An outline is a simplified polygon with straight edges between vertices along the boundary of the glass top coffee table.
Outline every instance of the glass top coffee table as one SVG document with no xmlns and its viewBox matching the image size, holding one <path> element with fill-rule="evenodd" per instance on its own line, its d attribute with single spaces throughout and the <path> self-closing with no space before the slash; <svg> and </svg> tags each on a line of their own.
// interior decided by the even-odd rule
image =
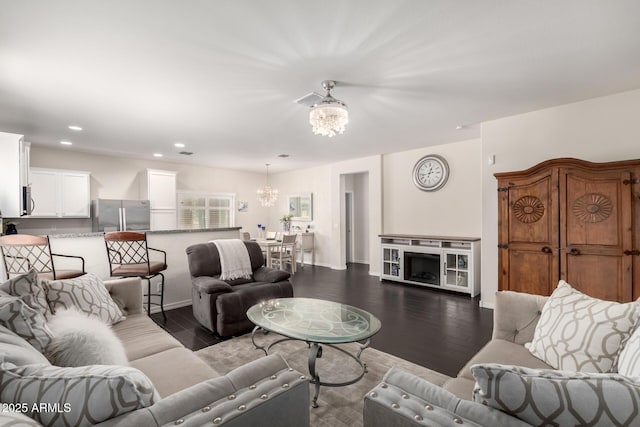
<svg viewBox="0 0 640 427">
<path fill-rule="evenodd" d="M 319 299 L 301 298 L 283 298 L 265 301 L 251 307 L 247 312 L 247 316 L 256 326 L 252 333 L 252 341 L 256 349 L 261 349 L 267 354 L 274 345 L 289 340 L 298 340 L 307 342 L 309 346 L 308 368 L 315 388 L 312 407 L 316 407 L 320 386 L 340 387 L 352 384 L 360 380 L 367 371 L 366 364 L 361 361 L 360 357 L 363 351 L 369 346 L 370 338 L 380 330 L 381 322 L 373 315 L 364 310 L 352 306 Z M 361 368 L 361 372 L 355 377 L 342 382 L 322 382 L 316 370 L 316 360 L 322 357 L 322 345 L 330 346 L 355 360 Z M 274 332 L 285 337 L 271 343 L 267 346 L 258 345 L 255 340 L 256 332 L 261 330 Z M 335 345 L 362 341 L 358 354 L 353 354 Z"/>
</svg>

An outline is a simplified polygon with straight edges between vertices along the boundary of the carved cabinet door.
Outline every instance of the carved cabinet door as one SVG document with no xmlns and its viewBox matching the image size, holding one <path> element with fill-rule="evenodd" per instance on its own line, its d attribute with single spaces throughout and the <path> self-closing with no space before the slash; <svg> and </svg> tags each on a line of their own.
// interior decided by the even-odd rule
<svg viewBox="0 0 640 427">
<path fill-rule="evenodd" d="M 558 281 L 558 259 L 558 178 L 557 169 L 549 168 L 536 174 L 520 177 L 498 178 L 499 222 L 498 226 L 499 256 L 499 289 L 547 295 L 554 289 Z"/>
<path fill-rule="evenodd" d="M 632 278 L 632 256 L 625 256 L 625 249 L 633 247 L 631 187 L 623 183 L 631 179 L 630 171 L 616 170 L 600 171 L 577 169 L 561 169 L 559 170 L 560 186 L 560 277 L 579 290 L 591 296 L 608 300 L 631 301 L 633 289 Z"/>
<path fill-rule="evenodd" d="M 640 160 L 594 163 L 576 159 L 563 158 L 548 160 L 523 171 L 497 173 L 499 206 L 498 232 L 499 244 L 499 289 L 549 295 L 556 287 L 559 279 L 565 280 L 572 286 L 593 297 L 624 302 L 632 301 L 640 296 L 640 166 Z"/>
</svg>

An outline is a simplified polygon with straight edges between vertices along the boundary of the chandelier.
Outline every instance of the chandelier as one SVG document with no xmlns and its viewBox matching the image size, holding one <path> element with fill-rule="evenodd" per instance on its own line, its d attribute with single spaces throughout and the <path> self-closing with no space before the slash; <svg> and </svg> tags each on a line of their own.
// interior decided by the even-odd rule
<svg viewBox="0 0 640 427">
<path fill-rule="evenodd" d="M 268 168 L 270 164 L 266 164 L 267 172 L 267 176 L 266 185 L 262 188 L 257 190 L 257 198 L 260 202 L 263 207 L 273 207 L 278 196 L 278 190 L 271 187 L 268 182 Z"/>
<path fill-rule="evenodd" d="M 314 134 L 332 137 L 337 133 L 342 134 L 349 120 L 347 104 L 331 96 L 330 92 L 335 86 L 335 81 L 331 80 L 325 80 L 321 83 L 326 92 L 325 97 L 311 107 L 309 121 L 312 126 L 312 130 Z"/>
</svg>

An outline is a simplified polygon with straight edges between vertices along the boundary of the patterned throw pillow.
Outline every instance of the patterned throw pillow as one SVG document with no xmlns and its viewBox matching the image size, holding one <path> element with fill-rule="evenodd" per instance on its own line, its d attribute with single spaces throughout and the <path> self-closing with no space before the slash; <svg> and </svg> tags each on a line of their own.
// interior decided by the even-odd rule
<svg viewBox="0 0 640 427">
<path fill-rule="evenodd" d="M 4 326 L 0 325 L 0 359 L 17 365 L 36 364 L 49 364 L 49 362 L 45 356 L 37 350 L 25 340 Z"/>
<path fill-rule="evenodd" d="M 28 306 L 18 297 L 0 292 L 0 324 L 25 340 L 41 353 L 52 340 L 52 334 L 47 325 L 46 320 L 40 312 Z"/>
<path fill-rule="evenodd" d="M 568 284 L 561 280 L 557 288 L 552 294 L 543 307 L 540 319 L 535 329 L 533 339 L 528 348 L 533 355 L 556 369 L 585 372 L 609 372 L 615 370 L 618 355 L 620 350 L 630 336 L 638 316 L 638 304 L 634 302 L 624 304 L 592 298 L 574 289 Z"/>
<path fill-rule="evenodd" d="M 65 368 L 43 365 L 27 365 L 18 367 L 12 363 L 0 363 L 0 401 L 5 403 L 24 404 L 31 410 L 34 404 L 47 406 L 47 411 L 28 411 L 25 414 L 47 426 L 61 425 L 70 426 L 90 426 L 134 410 L 150 406 L 161 399 L 151 382 L 141 371 L 130 367 L 97 365 L 72 368 Z"/>
<path fill-rule="evenodd" d="M 640 327 L 637 327 L 620 353 L 617 368 L 618 373 L 622 375 L 636 377 L 640 377 Z"/>
<path fill-rule="evenodd" d="M 112 299 L 99 277 L 92 273 L 88 273 L 77 278 L 52 281 L 44 281 L 51 310 L 55 313 L 56 309 L 74 307 L 83 312 L 96 316 L 108 324 L 112 325 L 125 319 L 121 311 Z"/>
<path fill-rule="evenodd" d="M 640 380 L 636 378 L 628 378 L 618 374 L 569 372 L 548 370 L 538 370 L 527 368 L 494 364 L 472 365 L 471 370 L 476 382 L 476 386 L 473 391 L 473 400 L 505 412 L 533 425 L 556 425 L 563 426 L 586 425 L 595 427 L 602 426 L 623 426 L 640 425 Z"/>
<path fill-rule="evenodd" d="M 0 290 L 14 296 L 18 296 L 30 307 L 37 310 L 47 318 L 51 313 L 46 297 L 46 292 L 37 279 L 37 273 L 35 269 L 31 269 L 29 272 L 15 277 L 1 284 L 0 285 Z"/>
</svg>

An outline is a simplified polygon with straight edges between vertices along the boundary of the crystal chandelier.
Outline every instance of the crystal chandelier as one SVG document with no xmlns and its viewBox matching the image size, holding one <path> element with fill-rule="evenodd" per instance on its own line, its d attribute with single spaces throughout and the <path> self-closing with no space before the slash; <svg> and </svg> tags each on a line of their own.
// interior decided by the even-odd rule
<svg viewBox="0 0 640 427">
<path fill-rule="evenodd" d="M 257 198 L 260 202 L 263 207 L 273 207 L 278 196 L 278 190 L 271 187 L 268 182 L 268 168 L 270 164 L 266 164 L 267 170 L 267 179 L 266 185 L 262 188 L 257 190 Z"/>
<path fill-rule="evenodd" d="M 321 83 L 326 92 L 326 96 L 317 103 L 312 106 L 309 117 L 309 121 L 312 126 L 312 131 L 317 135 L 332 137 L 337 133 L 342 134 L 349 120 L 347 104 L 331 96 L 330 92 L 335 86 L 335 81 L 331 80 L 326 80 Z"/>
</svg>

